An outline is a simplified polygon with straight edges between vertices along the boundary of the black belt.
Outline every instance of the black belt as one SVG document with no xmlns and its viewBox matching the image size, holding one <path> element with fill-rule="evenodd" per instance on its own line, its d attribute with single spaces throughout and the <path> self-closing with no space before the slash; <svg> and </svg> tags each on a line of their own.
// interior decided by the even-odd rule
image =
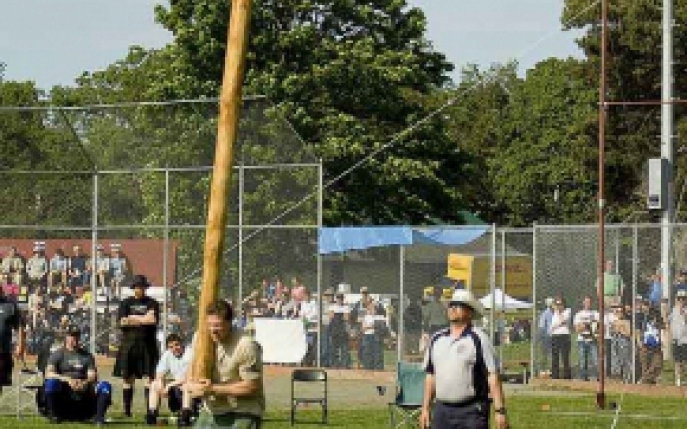
<svg viewBox="0 0 687 429">
<path fill-rule="evenodd" d="M 475 397 L 457 402 L 448 402 L 439 400 L 435 401 L 443 406 L 455 408 L 459 408 L 468 406 L 473 405 L 477 403 L 483 402 L 487 402 L 490 400 L 487 398 L 482 398 Z"/>
</svg>

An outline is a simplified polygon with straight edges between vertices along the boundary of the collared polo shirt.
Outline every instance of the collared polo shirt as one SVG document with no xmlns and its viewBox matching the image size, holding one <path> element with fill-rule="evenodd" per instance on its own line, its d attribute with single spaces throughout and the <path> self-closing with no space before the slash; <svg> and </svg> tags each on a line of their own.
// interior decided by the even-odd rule
<svg viewBox="0 0 687 429">
<path fill-rule="evenodd" d="M 488 391 L 487 374 L 496 372 L 495 353 L 490 339 L 481 329 L 473 327 L 466 327 L 459 338 L 452 337 L 449 328 L 443 329 L 435 333 L 432 337 L 425 356 L 424 367 L 426 373 L 434 375 L 435 395 L 437 401 L 452 403 L 459 403 L 475 399 L 482 391 L 485 396 Z M 471 332 L 479 339 L 483 362 L 486 369 L 478 367 L 478 348 L 473 339 Z"/>
</svg>

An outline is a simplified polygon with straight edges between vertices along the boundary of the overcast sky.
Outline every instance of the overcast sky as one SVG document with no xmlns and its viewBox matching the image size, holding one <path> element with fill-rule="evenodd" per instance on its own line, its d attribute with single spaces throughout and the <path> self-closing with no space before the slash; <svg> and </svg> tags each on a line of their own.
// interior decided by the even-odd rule
<svg viewBox="0 0 687 429">
<path fill-rule="evenodd" d="M 7 63 L 6 78 L 14 80 L 33 80 L 42 88 L 49 88 L 53 85 L 69 85 L 84 71 L 99 71 L 126 54 L 128 46 L 135 44 L 147 47 L 160 47 L 170 41 L 170 34 L 153 21 L 153 5 L 162 0 L 3 0 L 0 15 L 0 62 Z M 563 0 L 407 0 L 412 4 L 423 9 L 428 19 L 428 39 L 456 65 L 457 70 L 469 63 L 475 63 L 485 67 L 493 63 L 517 59 L 525 70 L 543 58 L 554 57 L 580 56 L 572 34 L 559 31 Z"/>
</svg>

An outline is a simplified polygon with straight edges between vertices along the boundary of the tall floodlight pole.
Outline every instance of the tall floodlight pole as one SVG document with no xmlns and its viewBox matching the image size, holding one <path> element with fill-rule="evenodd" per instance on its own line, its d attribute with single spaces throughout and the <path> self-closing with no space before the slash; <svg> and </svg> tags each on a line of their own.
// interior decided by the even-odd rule
<svg viewBox="0 0 687 429">
<path fill-rule="evenodd" d="M 665 185 L 664 189 L 666 193 L 665 200 L 665 206 L 662 212 L 661 225 L 661 261 L 663 298 L 670 299 L 670 287 L 672 283 L 671 265 L 672 231 L 671 225 L 674 220 L 674 149 L 673 145 L 674 129 L 673 88 L 674 84 L 673 77 L 673 25 L 674 15 L 673 4 L 674 0 L 663 0 L 662 15 L 662 90 L 661 121 L 661 155 L 666 165 Z"/>
<path fill-rule="evenodd" d="M 209 379 L 212 375 L 212 365 L 214 351 L 205 321 L 208 304 L 218 299 L 220 270 L 223 251 L 234 150 L 241 107 L 243 74 L 247 47 L 251 5 L 251 0 L 232 0 L 221 96 L 219 107 L 218 130 L 215 151 L 215 155 L 210 192 L 204 252 L 202 283 L 198 313 L 198 333 L 193 352 L 192 377 Z"/>
<path fill-rule="evenodd" d="M 597 258 L 597 293 L 599 305 L 599 311 L 603 319 L 604 309 L 604 275 L 605 243 L 605 196 L 604 192 L 605 182 L 605 135 L 607 107 L 607 82 L 606 77 L 608 34 L 608 0 L 602 0 L 601 32 L 600 49 L 601 54 L 598 115 L 598 196 L 597 207 L 598 229 Z M 605 365 L 601 364 L 598 366 L 598 385 L 596 401 L 599 409 L 605 409 Z M 605 362 L 605 342 L 603 326 L 599 331 L 598 340 L 599 362 Z"/>
</svg>

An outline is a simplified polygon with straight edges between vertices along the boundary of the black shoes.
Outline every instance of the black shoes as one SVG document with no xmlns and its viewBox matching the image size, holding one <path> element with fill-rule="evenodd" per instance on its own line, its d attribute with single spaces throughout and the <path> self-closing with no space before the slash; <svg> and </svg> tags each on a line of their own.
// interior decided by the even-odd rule
<svg viewBox="0 0 687 429">
<path fill-rule="evenodd" d="M 185 409 L 181 411 L 177 424 L 178 427 L 188 427 L 192 426 L 191 423 L 191 410 Z"/>
<path fill-rule="evenodd" d="M 145 422 L 148 425 L 156 425 L 157 423 L 157 412 L 155 411 L 148 411 L 146 415 Z"/>
<path fill-rule="evenodd" d="M 48 417 L 48 421 L 52 424 L 58 424 L 62 423 L 62 419 L 61 418 L 57 416 L 52 415 Z"/>
</svg>

